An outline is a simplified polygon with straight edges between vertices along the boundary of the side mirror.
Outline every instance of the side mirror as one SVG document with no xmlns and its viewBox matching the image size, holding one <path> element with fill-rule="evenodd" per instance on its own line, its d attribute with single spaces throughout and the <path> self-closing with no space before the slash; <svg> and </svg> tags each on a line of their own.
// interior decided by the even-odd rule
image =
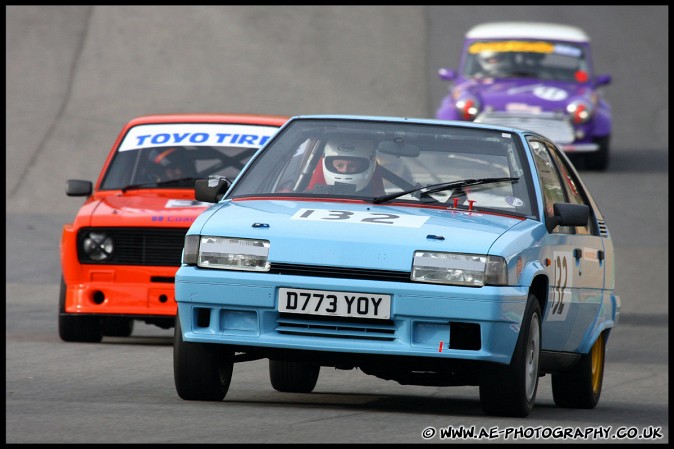
<svg viewBox="0 0 674 449">
<path fill-rule="evenodd" d="M 610 74 L 603 74 L 595 77 L 595 86 L 597 87 L 610 84 L 612 80 L 612 78 Z"/>
<path fill-rule="evenodd" d="M 84 180 L 78 180 L 72 179 L 66 181 L 66 187 L 65 191 L 67 196 L 88 196 L 92 194 L 93 188 L 92 182 Z"/>
<path fill-rule="evenodd" d="M 553 229 L 558 226 L 586 226 L 588 223 L 590 215 L 589 207 L 583 204 L 561 203 L 554 203 L 553 205 L 554 217 L 549 218 L 546 224 L 548 232 L 552 232 Z"/>
<path fill-rule="evenodd" d="M 198 179 L 195 183 L 195 199 L 202 202 L 215 203 L 219 202 L 232 184 L 232 182 L 226 177 L 214 176 L 207 179 Z"/>
<path fill-rule="evenodd" d="M 456 71 L 452 69 L 444 68 L 440 68 L 438 71 L 438 75 L 440 79 L 447 81 L 452 81 L 456 79 L 457 75 Z"/>
</svg>

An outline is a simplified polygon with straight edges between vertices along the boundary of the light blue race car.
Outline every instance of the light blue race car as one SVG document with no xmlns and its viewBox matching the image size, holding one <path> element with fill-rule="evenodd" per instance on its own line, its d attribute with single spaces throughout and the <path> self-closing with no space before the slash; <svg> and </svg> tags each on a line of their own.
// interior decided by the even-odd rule
<svg viewBox="0 0 674 449">
<path fill-rule="evenodd" d="M 561 407 L 595 408 L 601 395 L 606 343 L 620 315 L 620 299 L 614 292 L 614 248 L 605 219 L 568 158 L 553 142 L 534 132 L 470 122 L 368 116 L 318 115 L 292 117 L 251 159 L 235 181 L 216 177 L 196 181 L 196 200 L 214 203 L 197 218 L 187 233 L 175 291 L 178 308 L 174 346 L 174 376 L 177 393 L 184 400 L 220 401 L 228 394 L 234 363 L 267 358 L 272 387 L 281 392 L 313 392 L 322 366 L 355 370 L 400 384 L 438 386 L 479 385 L 480 402 L 486 415 L 527 417 L 534 405 L 539 377 L 550 373 L 555 404 Z"/>
</svg>

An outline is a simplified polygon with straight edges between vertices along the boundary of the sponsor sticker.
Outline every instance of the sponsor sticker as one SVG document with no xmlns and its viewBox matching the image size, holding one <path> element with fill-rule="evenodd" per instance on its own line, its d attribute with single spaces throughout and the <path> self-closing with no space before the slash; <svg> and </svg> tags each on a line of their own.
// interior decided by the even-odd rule
<svg viewBox="0 0 674 449">
<path fill-rule="evenodd" d="M 593 248 L 589 248 L 585 247 L 582 254 L 584 259 L 590 261 L 597 262 L 599 261 L 597 249 Z"/>
<path fill-rule="evenodd" d="M 277 127 L 247 125 L 211 124 L 180 124 L 139 125 L 128 131 L 118 150 L 119 152 L 151 147 L 173 146 L 177 145 L 188 146 L 223 146 L 246 147 L 262 147 L 277 131 Z"/>
<path fill-rule="evenodd" d="M 537 86 L 533 91 L 534 95 L 542 99 L 550 101 L 560 101 L 565 99 L 568 97 L 568 93 L 565 90 L 554 87 L 546 86 Z"/>
<path fill-rule="evenodd" d="M 183 208 L 202 207 L 206 207 L 211 205 L 211 203 L 204 202 L 193 200 L 170 199 L 165 203 L 165 208 Z"/>
<path fill-rule="evenodd" d="M 507 196 L 505 200 L 508 204 L 514 207 L 520 207 L 524 205 L 523 201 L 520 199 L 516 197 L 511 196 Z"/>
<path fill-rule="evenodd" d="M 541 41 L 495 41 L 491 42 L 477 42 L 471 45 L 468 50 L 469 53 L 474 54 L 487 51 L 494 52 L 520 52 L 543 53 L 552 53 L 555 48 L 552 43 Z"/>
</svg>

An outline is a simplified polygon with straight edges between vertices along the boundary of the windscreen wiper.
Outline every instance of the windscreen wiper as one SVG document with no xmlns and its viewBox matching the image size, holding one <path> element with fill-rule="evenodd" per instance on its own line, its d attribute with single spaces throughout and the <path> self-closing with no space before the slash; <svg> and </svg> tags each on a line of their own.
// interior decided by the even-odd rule
<svg viewBox="0 0 674 449">
<path fill-rule="evenodd" d="M 189 177 L 180 178 L 157 182 L 150 182 L 128 185 L 121 189 L 124 194 L 127 190 L 131 190 L 149 187 L 158 187 L 176 184 L 180 184 L 188 182 L 194 182 L 199 178 Z"/>
<path fill-rule="evenodd" d="M 425 195 L 436 192 L 462 187 L 501 182 L 514 182 L 520 179 L 517 177 L 493 177 L 491 178 L 484 178 L 460 180 L 436 184 L 431 184 L 424 187 L 419 187 L 405 191 L 390 194 L 377 197 L 371 201 L 375 204 L 381 204 L 406 195 L 417 193 L 419 197 Z"/>
</svg>

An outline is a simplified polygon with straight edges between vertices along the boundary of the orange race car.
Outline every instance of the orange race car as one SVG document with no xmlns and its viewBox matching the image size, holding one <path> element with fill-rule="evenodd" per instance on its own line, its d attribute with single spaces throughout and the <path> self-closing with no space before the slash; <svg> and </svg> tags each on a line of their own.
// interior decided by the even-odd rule
<svg viewBox="0 0 674 449">
<path fill-rule="evenodd" d="M 124 126 L 116 140 L 94 186 L 91 181 L 70 179 L 66 184 L 66 195 L 86 197 L 73 222 L 64 225 L 60 245 L 62 272 L 59 305 L 59 336 L 63 341 L 100 342 L 103 336 L 131 336 L 135 319 L 167 329 L 173 327 L 176 310 L 174 291 L 174 277 L 180 263 L 186 231 L 197 216 L 211 204 L 195 200 L 194 187 L 196 179 L 220 176 L 233 180 L 254 153 L 266 143 L 288 119 L 283 116 L 239 114 L 187 114 L 151 115 L 134 118 Z"/>
</svg>

